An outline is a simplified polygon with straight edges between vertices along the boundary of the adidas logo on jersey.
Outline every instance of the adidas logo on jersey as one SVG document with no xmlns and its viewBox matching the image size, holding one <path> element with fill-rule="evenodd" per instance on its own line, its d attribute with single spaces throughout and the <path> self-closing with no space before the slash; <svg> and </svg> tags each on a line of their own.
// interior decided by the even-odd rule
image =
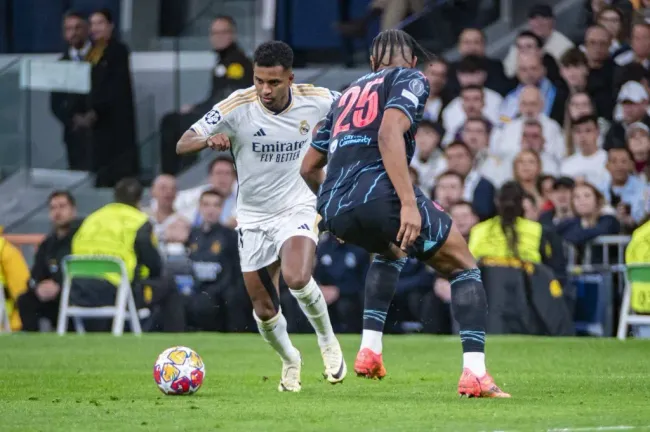
<svg viewBox="0 0 650 432">
<path fill-rule="evenodd" d="M 307 224 L 303 224 L 298 227 L 298 229 L 303 230 L 310 230 L 310 228 Z"/>
<path fill-rule="evenodd" d="M 258 137 L 262 136 L 266 136 L 266 134 L 262 128 L 256 132 L 253 136 Z"/>
</svg>

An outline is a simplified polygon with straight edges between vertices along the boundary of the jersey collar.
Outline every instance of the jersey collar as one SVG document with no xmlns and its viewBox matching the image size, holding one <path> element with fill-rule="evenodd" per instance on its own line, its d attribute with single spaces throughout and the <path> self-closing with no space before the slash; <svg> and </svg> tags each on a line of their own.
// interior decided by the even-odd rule
<svg viewBox="0 0 650 432">
<path fill-rule="evenodd" d="M 291 86 L 289 89 L 289 96 L 288 101 L 286 106 L 279 111 L 270 110 L 264 106 L 259 97 L 258 95 L 257 101 L 262 108 L 263 110 L 272 115 L 279 115 L 288 112 L 291 108 L 293 104 L 293 89 Z"/>
</svg>

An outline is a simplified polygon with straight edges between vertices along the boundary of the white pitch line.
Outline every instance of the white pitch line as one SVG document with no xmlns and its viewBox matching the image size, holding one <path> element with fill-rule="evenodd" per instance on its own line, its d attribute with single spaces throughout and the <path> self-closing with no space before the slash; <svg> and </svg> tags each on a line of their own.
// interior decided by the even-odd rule
<svg viewBox="0 0 650 432">
<path fill-rule="evenodd" d="M 612 426 L 590 427 L 566 428 L 550 429 L 546 432 L 581 432 L 604 431 L 618 431 L 637 430 L 646 429 L 649 427 L 647 426 L 640 427 L 636 426 L 627 426 L 621 425 L 617 426 Z"/>
</svg>

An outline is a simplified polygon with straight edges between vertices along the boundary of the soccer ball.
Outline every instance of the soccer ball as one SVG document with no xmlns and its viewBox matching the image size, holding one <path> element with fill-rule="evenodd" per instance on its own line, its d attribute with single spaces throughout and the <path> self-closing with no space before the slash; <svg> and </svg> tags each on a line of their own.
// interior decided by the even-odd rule
<svg viewBox="0 0 650 432">
<path fill-rule="evenodd" d="M 153 369 L 153 373 L 154 379 L 158 387 L 164 394 L 171 395 L 183 395 L 195 393 L 202 385 L 205 375 L 205 367 L 201 358 L 196 352 L 189 348 L 181 346 L 175 346 L 164 351 L 158 356 Z"/>
</svg>

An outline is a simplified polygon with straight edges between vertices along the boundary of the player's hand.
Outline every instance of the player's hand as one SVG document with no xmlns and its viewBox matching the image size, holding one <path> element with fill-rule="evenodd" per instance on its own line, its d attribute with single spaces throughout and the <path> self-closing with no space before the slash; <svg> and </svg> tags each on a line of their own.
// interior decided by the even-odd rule
<svg viewBox="0 0 650 432">
<path fill-rule="evenodd" d="M 216 134 L 207 138 L 207 146 L 212 149 L 218 151 L 225 151 L 230 149 L 230 141 L 228 136 L 224 134 Z"/>
<path fill-rule="evenodd" d="M 421 224 L 421 217 L 416 204 L 403 205 L 400 214 L 400 229 L 397 236 L 397 241 L 401 243 L 400 248 L 405 251 L 412 245 L 420 234 Z"/>
</svg>

